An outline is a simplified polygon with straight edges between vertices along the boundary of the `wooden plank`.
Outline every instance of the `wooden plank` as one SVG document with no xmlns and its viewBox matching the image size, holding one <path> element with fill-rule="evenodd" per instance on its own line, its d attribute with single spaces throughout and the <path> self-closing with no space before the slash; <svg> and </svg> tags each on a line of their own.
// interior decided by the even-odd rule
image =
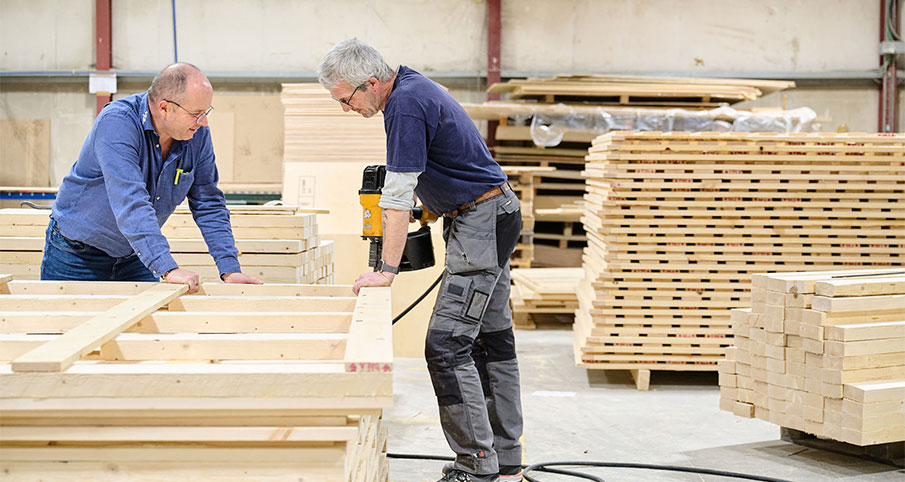
<svg viewBox="0 0 905 482">
<path fill-rule="evenodd" d="M 389 288 L 363 288 L 360 292 L 355 308 L 346 346 L 346 352 L 344 357 L 345 371 L 350 372 L 388 372 L 392 370 L 393 356 L 391 346 L 384 342 L 392 337 L 392 319 L 390 298 L 391 292 Z"/>
<path fill-rule="evenodd" d="M 887 353 L 893 353 L 905 351 L 905 337 L 899 338 L 875 339 L 860 341 L 824 341 L 824 349 L 826 354 L 836 356 L 856 356 Z M 902 359 L 902 365 L 905 366 L 905 359 Z"/>
<path fill-rule="evenodd" d="M 816 283 L 815 290 L 818 295 L 830 297 L 849 297 L 905 294 L 905 276 L 899 275 L 889 275 L 884 277 L 839 279 L 820 281 Z"/>
<path fill-rule="evenodd" d="M 167 305 L 168 310 L 173 311 L 242 312 L 291 311 L 307 311 L 311 312 L 322 311 L 351 311 L 356 304 L 356 297 L 324 296 L 298 297 L 294 296 L 192 296 L 175 299 Z"/>
<path fill-rule="evenodd" d="M 104 296 L 129 296 L 137 294 L 158 283 L 151 282 L 100 282 L 78 281 L 21 281 L 17 280 L 8 284 L 8 293 L 16 295 L 97 295 L 102 292 Z M 198 292 L 189 296 L 252 296 L 307 297 L 311 296 L 324 297 L 333 296 L 350 297 L 352 285 L 276 284 L 254 285 L 215 283 L 202 283 Z"/>
<path fill-rule="evenodd" d="M 895 295 L 862 296 L 842 297 L 814 296 L 812 300 L 812 308 L 815 310 L 832 313 L 859 311 L 878 311 L 901 310 L 905 309 L 905 294 L 899 294 Z"/>
<path fill-rule="evenodd" d="M 0 286 L 4 286 L 8 284 L 13 278 L 13 276 L 8 274 L 0 274 Z"/>
<path fill-rule="evenodd" d="M 905 338 L 905 320 L 879 323 L 850 324 L 830 326 L 826 326 L 825 335 L 827 340 L 840 341 L 844 342 L 881 339 L 890 338 Z"/>
<path fill-rule="evenodd" d="M 135 323 L 125 332 L 150 334 L 157 333 L 346 333 L 352 316 L 352 312 L 305 312 L 297 311 L 252 313 L 208 312 L 170 312 L 163 310 L 151 314 Z M 0 312 L 0 333 L 21 334 L 29 333 L 36 334 L 58 334 L 72 329 L 84 322 L 100 314 L 99 312 Z"/>
<path fill-rule="evenodd" d="M 0 388 L 0 398 L 44 398 L 65 396 L 69 399 L 88 397 L 106 397 L 115 398 L 153 395 L 159 397 L 243 397 L 254 405 L 254 399 L 292 397 L 334 398 L 346 396 L 385 397 L 392 397 L 392 375 L 387 372 L 344 372 L 343 362 L 282 361 L 278 362 L 238 363 L 184 363 L 154 364 L 76 363 L 65 372 L 13 372 L 8 365 L 0 365 L 0 376 L 5 381 Z"/>
<path fill-rule="evenodd" d="M 148 289 L 135 297 L 80 325 L 57 339 L 47 343 L 13 360 L 11 364 L 12 370 L 18 372 L 53 372 L 65 370 L 80 357 L 119 334 L 139 320 L 188 291 L 188 287 L 184 285 L 159 284 Z"/>
<path fill-rule="evenodd" d="M 891 381 L 866 382 L 846 384 L 844 388 L 845 398 L 862 403 L 874 403 L 892 401 L 900 401 L 905 399 L 905 380 L 893 380 Z"/>
<path fill-rule="evenodd" d="M 173 426 L 152 426 L 148 427 L 134 426 L 119 427 L 69 426 L 10 427 L 4 426 L 0 439 L 6 444 L 21 442 L 77 442 L 81 441 L 100 442 L 263 442 L 277 443 L 354 440 L 358 433 L 358 426 L 293 427 L 289 426 L 271 427 L 227 427 L 205 426 L 202 431 L 195 427 Z"/>
</svg>

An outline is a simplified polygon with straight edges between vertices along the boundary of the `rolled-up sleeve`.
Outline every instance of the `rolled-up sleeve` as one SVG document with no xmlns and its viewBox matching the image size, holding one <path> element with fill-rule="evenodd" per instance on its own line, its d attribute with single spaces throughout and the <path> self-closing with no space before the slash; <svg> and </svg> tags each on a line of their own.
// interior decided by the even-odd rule
<svg viewBox="0 0 905 482">
<path fill-rule="evenodd" d="M 383 209 L 410 210 L 414 207 L 414 190 L 417 185 L 420 172 L 399 172 L 387 171 L 379 202 L 378 205 Z"/>
</svg>

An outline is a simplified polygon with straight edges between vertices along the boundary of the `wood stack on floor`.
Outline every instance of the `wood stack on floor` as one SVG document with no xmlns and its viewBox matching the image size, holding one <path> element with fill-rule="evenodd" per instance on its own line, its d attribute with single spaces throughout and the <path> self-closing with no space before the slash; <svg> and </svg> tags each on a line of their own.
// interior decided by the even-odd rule
<svg viewBox="0 0 905 482">
<path fill-rule="evenodd" d="M 387 480 L 386 431 L 381 411 L 392 405 L 392 338 L 389 288 L 364 288 L 358 298 L 350 296 L 350 286 L 204 284 L 198 295 L 181 295 L 187 287 L 157 283 L 124 283 L 9 281 L 0 280 L 0 471 L 8 481 L 121 480 L 261 480 L 339 482 L 383 482 Z"/>
<path fill-rule="evenodd" d="M 370 162 L 374 164 L 385 163 L 385 136 L 382 113 L 377 113 L 373 118 L 365 118 L 354 112 L 344 112 L 341 105 L 330 98 L 329 93 L 318 83 L 303 83 L 299 84 L 282 84 L 281 101 L 285 110 L 284 163 L 324 161 L 323 152 L 331 152 L 331 161 L 348 162 Z M 336 145 L 342 145 L 341 151 L 336 149 Z"/>
<path fill-rule="evenodd" d="M 239 254 L 239 261 L 244 273 L 260 278 L 269 283 L 332 283 L 334 254 L 332 242 L 320 240 L 315 212 L 302 213 L 290 206 L 230 206 L 230 219 Z M 39 279 L 49 211 L 29 209 L 1 209 L 0 217 L 0 272 L 11 273 L 19 279 Z M 172 254 L 180 266 L 198 273 L 204 281 L 219 281 L 219 273 L 197 226 L 187 208 L 179 207 L 160 231 L 168 238 Z"/>
<path fill-rule="evenodd" d="M 575 290 L 583 274 L 582 268 L 533 268 L 531 269 L 511 269 L 511 277 L 512 283 L 510 299 L 513 317 L 513 323 L 516 328 L 529 329 L 535 329 L 538 318 L 543 318 L 550 314 L 570 320 L 578 306 Z"/>
<path fill-rule="evenodd" d="M 555 167 L 555 171 L 539 174 L 535 183 L 538 209 L 559 209 L 579 201 L 584 189 L 584 180 L 581 174 L 587 149 L 595 137 L 611 130 L 708 130 L 729 129 L 733 120 L 720 113 L 697 111 L 729 103 L 756 98 L 763 94 L 793 87 L 794 82 L 733 79 L 563 75 L 549 78 L 514 79 L 491 86 L 487 91 L 509 96 L 507 101 L 463 105 L 472 118 L 500 121 L 494 133 L 494 156 L 501 165 L 538 165 Z M 578 251 L 587 244 L 583 233 L 573 232 L 569 247 L 576 248 L 571 255 L 547 256 L 556 249 L 541 247 L 534 259 L 543 261 L 543 266 L 580 266 Z M 675 107 L 683 107 L 691 110 L 684 111 Z"/>
<path fill-rule="evenodd" d="M 681 370 L 714 370 L 731 340 L 729 309 L 750 306 L 750 274 L 767 271 L 832 270 L 905 265 L 905 135 L 689 133 L 612 133 L 597 138 L 588 157 L 585 227 L 590 243 L 583 260 L 586 276 L 579 289 L 580 309 L 576 316 L 576 362 L 582 367 L 606 369 Z"/>
<path fill-rule="evenodd" d="M 751 308 L 732 310 L 734 347 L 727 351 L 727 360 L 720 362 L 721 408 L 746 417 L 756 417 L 776 424 L 818 436 L 861 446 L 905 441 L 905 271 L 898 269 L 868 271 L 854 270 L 843 271 L 757 274 L 752 277 Z"/>
<path fill-rule="evenodd" d="M 510 100 L 532 100 L 550 103 L 567 101 L 578 102 L 589 100 L 603 104 L 707 107 L 716 105 L 756 99 L 762 95 L 794 87 L 795 82 L 765 80 L 741 79 L 617 76 L 587 75 L 560 75 L 550 78 L 511 79 L 505 83 L 494 84 L 487 91 L 493 93 L 507 93 Z"/>
</svg>

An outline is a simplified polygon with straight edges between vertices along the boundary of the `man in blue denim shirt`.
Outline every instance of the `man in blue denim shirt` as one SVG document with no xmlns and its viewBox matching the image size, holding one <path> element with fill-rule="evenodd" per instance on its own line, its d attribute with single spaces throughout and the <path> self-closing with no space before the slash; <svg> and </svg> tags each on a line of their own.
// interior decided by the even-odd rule
<svg viewBox="0 0 905 482">
<path fill-rule="evenodd" d="M 218 175 L 207 121 L 213 95 L 210 83 L 200 70 L 188 63 L 170 65 L 155 77 L 148 92 L 120 99 L 106 106 L 98 116 L 70 173 L 64 178 L 54 205 L 46 236 L 45 252 L 41 268 L 41 280 L 158 281 L 162 277 L 168 283 L 187 284 L 190 292 L 198 291 L 200 280 L 198 273 L 179 268 L 160 229 L 179 204 L 187 197 L 192 212 L 225 283 L 261 284 L 260 280 L 241 273 L 224 196 L 217 187 Z"/>
</svg>

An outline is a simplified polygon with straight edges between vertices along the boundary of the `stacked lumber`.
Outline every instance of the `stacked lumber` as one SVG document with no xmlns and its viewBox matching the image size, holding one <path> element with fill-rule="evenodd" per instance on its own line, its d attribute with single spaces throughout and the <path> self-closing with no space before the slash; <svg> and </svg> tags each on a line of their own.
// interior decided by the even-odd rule
<svg viewBox="0 0 905 482">
<path fill-rule="evenodd" d="M 358 298 L 349 296 L 349 286 L 203 284 L 200 294 L 184 295 L 188 287 L 155 283 L 126 283 L 11 281 L 5 275 L 0 292 L 0 470 L 9 481 L 128 480 L 314 480 L 326 482 L 375 482 L 387 480 L 386 431 L 381 412 L 392 404 L 392 344 L 389 288 L 364 288 Z"/>
<path fill-rule="evenodd" d="M 329 161 L 367 162 L 374 164 L 385 164 L 385 136 L 382 113 L 377 113 L 372 119 L 365 118 L 353 111 L 344 112 L 339 103 L 331 99 L 328 92 L 318 83 L 306 83 L 302 84 L 282 84 L 281 101 L 284 107 L 284 163 Z M 324 157 L 324 153 L 329 153 L 329 158 Z"/>
<path fill-rule="evenodd" d="M 721 408 L 746 417 L 754 417 L 817 436 L 861 446 L 905 441 L 905 270 L 888 269 L 868 271 L 854 270 L 841 271 L 757 274 L 752 276 L 751 308 L 731 310 L 735 347 L 727 351 L 727 359 L 720 362 Z"/>
<path fill-rule="evenodd" d="M 579 288 L 580 309 L 575 322 L 576 360 L 579 366 L 604 369 L 714 370 L 731 341 L 730 309 L 750 306 L 750 274 L 767 271 L 835 270 L 905 265 L 905 135 L 690 133 L 612 133 L 597 138 L 588 156 L 584 225 L 589 244 L 584 257 L 585 278 Z"/>
<path fill-rule="evenodd" d="M 320 240 L 315 212 L 299 212 L 296 208 L 288 206 L 229 206 L 231 213 L 230 219 L 239 254 L 239 260 L 244 273 L 257 277 L 269 283 L 328 283 L 332 282 L 334 253 L 332 242 Z M 0 271 L 15 275 L 19 279 L 39 279 L 45 241 L 45 233 L 49 219 L 49 211 L 29 209 L 0 209 Z M 180 266 L 198 273 L 204 281 L 219 281 L 219 273 L 199 230 L 187 208 L 179 207 L 160 231 L 168 238 L 172 255 Z"/>
<path fill-rule="evenodd" d="M 554 315 L 573 315 L 578 306 L 575 290 L 583 275 L 583 270 L 579 268 L 533 268 L 529 269 L 511 269 L 511 279 L 513 284 L 510 295 L 510 301 L 513 317 L 513 322 L 516 328 L 531 329 L 536 328 L 535 316 Z"/>
<path fill-rule="evenodd" d="M 540 208 L 558 208 L 579 198 L 585 188 L 581 172 L 589 143 L 599 135 L 614 130 L 673 131 L 730 130 L 763 130 L 806 130 L 815 117 L 812 111 L 797 113 L 783 111 L 759 114 L 732 110 L 726 103 L 755 99 L 763 94 L 794 87 L 794 82 L 728 79 L 611 76 L 562 75 L 550 78 L 515 79 L 492 85 L 487 91 L 508 96 L 506 101 L 462 105 L 473 119 L 499 121 L 493 135 L 497 144 L 494 148 L 495 157 L 502 165 L 531 165 L 554 166 L 556 170 L 539 176 L 535 183 Z M 571 262 L 554 266 L 575 266 L 574 253 Z M 575 247 L 584 248 L 584 240 L 576 240 Z M 538 252 L 536 258 L 547 259 L 546 253 Z"/>
<path fill-rule="evenodd" d="M 592 100 L 599 103 L 626 105 L 689 106 L 713 106 L 723 102 L 731 103 L 756 99 L 765 93 L 769 93 L 794 87 L 795 82 L 742 79 L 614 76 L 586 75 L 560 75 L 550 78 L 515 79 L 492 85 L 487 91 L 493 93 L 507 93 L 510 100 L 528 99 L 548 102 Z"/>
</svg>

